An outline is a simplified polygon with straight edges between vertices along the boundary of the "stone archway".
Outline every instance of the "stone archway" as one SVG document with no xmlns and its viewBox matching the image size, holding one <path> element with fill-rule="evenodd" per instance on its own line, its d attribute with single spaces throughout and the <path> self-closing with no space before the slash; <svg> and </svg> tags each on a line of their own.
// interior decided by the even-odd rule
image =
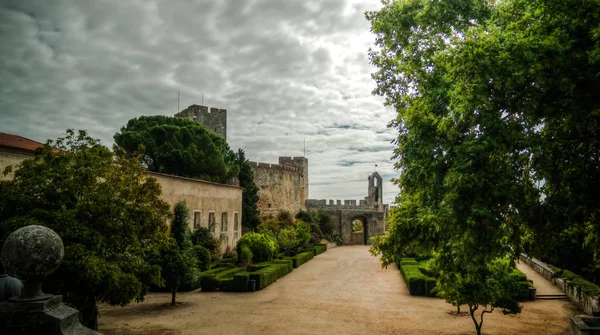
<svg viewBox="0 0 600 335">
<path fill-rule="evenodd" d="M 368 230 L 368 222 L 366 218 L 362 215 L 358 215 L 353 217 L 350 221 L 350 225 L 352 229 L 352 238 L 351 236 L 352 245 L 367 245 L 369 237 Z"/>
</svg>

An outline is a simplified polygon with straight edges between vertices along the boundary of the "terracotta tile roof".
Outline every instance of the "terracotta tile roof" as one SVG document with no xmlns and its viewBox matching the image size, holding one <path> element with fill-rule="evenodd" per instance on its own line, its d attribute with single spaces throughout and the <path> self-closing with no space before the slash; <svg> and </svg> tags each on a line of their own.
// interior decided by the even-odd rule
<svg viewBox="0 0 600 335">
<path fill-rule="evenodd" d="M 36 141 L 35 141 L 19 136 L 0 132 L 0 146 L 5 147 L 24 150 L 29 151 L 35 151 L 39 147 L 44 144 Z"/>
</svg>

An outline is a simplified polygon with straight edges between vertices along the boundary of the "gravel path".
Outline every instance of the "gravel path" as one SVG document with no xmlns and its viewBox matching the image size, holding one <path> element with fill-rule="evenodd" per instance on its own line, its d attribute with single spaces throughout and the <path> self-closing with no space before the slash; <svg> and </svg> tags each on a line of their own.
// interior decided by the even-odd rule
<svg viewBox="0 0 600 335">
<path fill-rule="evenodd" d="M 525 273 L 528 278 L 533 281 L 533 285 L 536 289 L 538 295 L 541 294 L 559 294 L 563 293 L 560 288 L 553 284 L 548 280 L 539 274 L 528 265 L 522 262 L 521 262 L 516 265 L 523 273 Z"/>
<path fill-rule="evenodd" d="M 100 306 L 100 331 L 106 334 L 244 334 L 389 334 L 474 334 L 475 330 L 470 317 L 449 315 L 447 311 L 456 310 L 441 299 L 410 296 L 399 272 L 394 266 L 382 270 L 378 259 L 370 255 L 366 246 L 345 246 L 328 250 L 265 289 L 254 293 L 239 293 L 217 292 L 208 293 L 192 292 L 178 294 L 178 300 L 184 303 L 176 307 L 164 307 L 170 300 L 170 294 L 160 293 L 147 295 L 145 302 L 124 307 Z M 483 334 L 570 334 L 568 327 L 568 316 L 581 313 L 572 303 L 563 301 L 537 301 L 524 303 L 523 312 L 518 315 L 504 315 L 499 311 L 485 315 Z M 533 278 L 536 287 L 540 279 Z"/>
</svg>

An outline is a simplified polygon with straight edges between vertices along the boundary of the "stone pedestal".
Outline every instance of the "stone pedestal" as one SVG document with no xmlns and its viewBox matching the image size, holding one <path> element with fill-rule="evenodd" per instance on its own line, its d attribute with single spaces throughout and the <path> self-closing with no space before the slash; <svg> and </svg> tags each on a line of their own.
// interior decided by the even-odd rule
<svg viewBox="0 0 600 335">
<path fill-rule="evenodd" d="M 90 335 L 99 333 L 83 326 L 79 321 L 79 311 L 66 305 L 62 301 L 62 296 L 53 296 L 44 300 L 24 302 L 13 299 L 0 303 L 0 313 L 2 322 L 0 322 L 0 333 L 5 334 L 13 334 L 17 335 L 34 334 L 52 335 L 59 334 L 77 334 Z"/>
<path fill-rule="evenodd" d="M 61 296 L 42 293 L 41 287 L 43 279 L 57 269 L 64 256 L 64 247 L 61 238 L 52 230 L 43 226 L 31 225 L 19 229 L 9 235 L 4 244 L 0 258 L 5 268 L 23 281 L 24 287 L 19 297 L 14 297 L 0 304 L 0 334 L 24 335 L 28 334 L 55 335 L 80 334 L 84 335 L 101 334 L 95 331 L 85 327 L 80 323 L 78 310 L 65 305 Z"/>
</svg>

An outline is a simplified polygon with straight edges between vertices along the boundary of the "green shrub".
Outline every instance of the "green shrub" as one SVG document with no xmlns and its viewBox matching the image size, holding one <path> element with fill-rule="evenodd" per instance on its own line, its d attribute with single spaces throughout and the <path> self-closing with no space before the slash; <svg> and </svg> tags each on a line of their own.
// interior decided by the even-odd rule
<svg viewBox="0 0 600 335">
<path fill-rule="evenodd" d="M 295 228 L 297 233 L 297 247 L 302 248 L 306 247 L 310 241 L 311 239 L 311 230 L 310 225 L 302 221 L 300 221 L 295 224 Z"/>
<path fill-rule="evenodd" d="M 586 280 L 580 276 L 570 271 L 561 269 L 550 265 L 549 267 L 555 272 L 555 277 L 560 277 L 570 281 L 574 285 L 578 286 L 582 292 L 590 296 L 600 296 L 600 287 L 593 283 Z"/>
<path fill-rule="evenodd" d="M 228 245 L 227 246 L 225 251 L 223 254 L 223 258 L 226 259 L 235 259 L 237 258 L 237 254 L 236 249 L 230 247 L 232 246 Z"/>
<path fill-rule="evenodd" d="M 211 291 L 220 290 L 224 281 L 231 279 L 233 279 L 235 274 L 242 272 L 242 269 L 236 267 L 213 273 L 202 276 L 203 278 L 201 282 L 201 287 L 202 291 Z"/>
<path fill-rule="evenodd" d="M 314 257 L 314 252 L 312 251 L 305 251 L 294 256 L 285 258 L 285 259 L 292 260 L 293 264 L 293 268 L 296 268 L 303 264 L 307 262 Z"/>
<path fill-rule="evenodd" d="M 201 271 L 211 270 L 211 255 L 208 249 L 207 249 L 203 246 L 199 245 L 195 245 L 193 248 L 194 253 L 198 261 L 198 266 Z"/>
<path fill-rule="evenodd" d="M 241 272 L 236 274 L 230 279 L 226 279 L 221 281 L 221 291 L 240 292 L 244 292 L 248 291 L 249 274 L 246 272 Z"/>
<path fill-rule="evenodd" d="M 403 265 L 418 265 L 418 262 L 413 258 L 401 258 L 399 263 L 398 266 L 400 269 L 402 266 Z"/>
<path fill-rule="evenodd" d="M 245 269 L 251 264 L 252 264 L 253 256 L 252 252 L 248 246 L 246 245 L 245 245 L 240 248 L 239 259 L 240 266 Z"/>
<path fill-rule="evenodd" d="M 278 278 L 282 277 L 292 271 L 292 268 L 289 264 L 289 262 L 285 263 L 277 263 L 269 262 L 270 264 L 258 270 L 253 272 L 249 272 L 249 279 L 256 280 L 256 289 L 260 290 L 266 287 L 277 280 Z"/>
<path fill-rule="evenodd" d="M 326 251 L 327 249 L 327 245 L 325 244 L 317 244 L 315 245 L 314 246 L 314 254 L 315 256 L 320 254 Z"/>
<path fill-rule="evenodd" d="M 325 235 L 324 237 L 330 242 L 334 242 L 339 246 L 344 245 L 344 242 L 338 232 L 334 230 L 330 233 Z"/>
<path fill-rule="evenodd" d="M 296 249 L 299 243 L 298 238 L 298 233 L 293 225 L 286 228 L 281 229 L 277 235 L 277 241 L 279 246 L 279 250 L 283 252 L 289 252 Z"/>
<path fill-rule="evenodd" d="M 418 262 L 413 258 L 401 258 L 398 266 L 411 295 L 422 296 L 436 296 L 433 291 L 436 286 L 436 279 L 428 276 L 421 272 L 420 267 L 425 267 L 423 265 L 419 266 Z"/>
<path fill-rule="evenodd" d="M 276 241 L 272 237 L 267 234 L 250 232 L 243 235 L 237 243 L 237 251 L 240 256 L 241 250 L 245 245 L 249 248 L 252 253 L 254 262 L 260 262 L 272 260 L 274 256 L 278 250 L 278 246 Z"/>
</svg>

